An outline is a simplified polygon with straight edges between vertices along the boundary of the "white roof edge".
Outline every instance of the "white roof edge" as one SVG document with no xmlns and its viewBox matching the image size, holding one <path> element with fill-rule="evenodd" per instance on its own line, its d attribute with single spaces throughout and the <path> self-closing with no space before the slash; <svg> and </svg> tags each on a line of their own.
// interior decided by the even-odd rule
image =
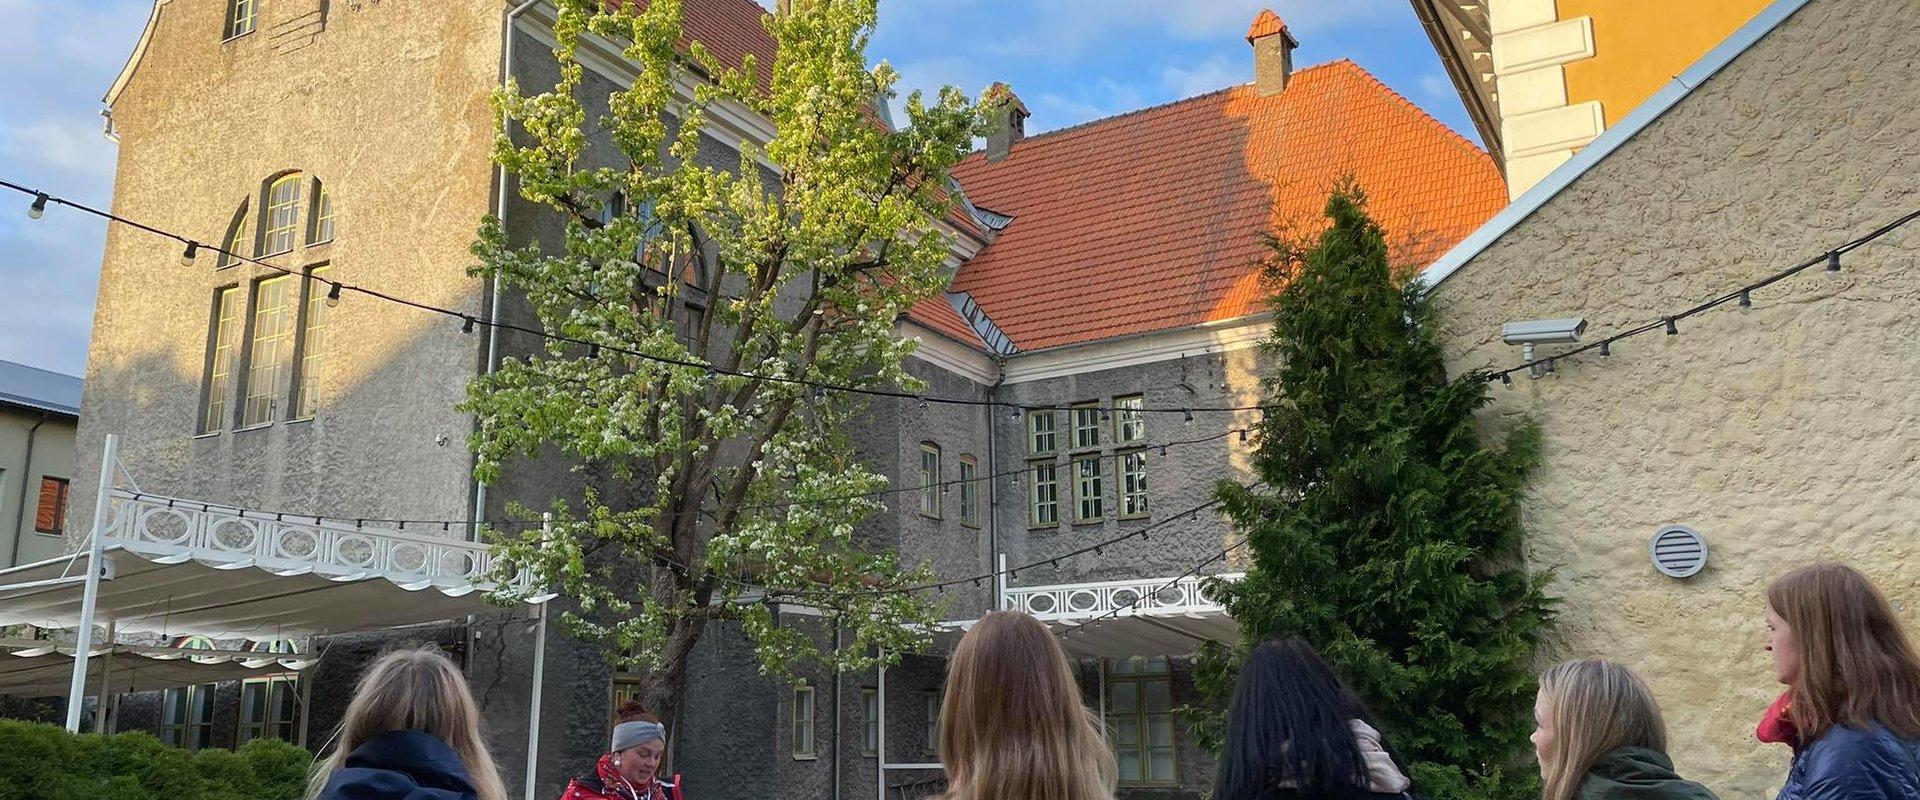
<svg viewBox="0 0 1920 800">
<path fill-rule="evenodd" d="M 1636 107 L 1616 125 L 1609 128 L 1521 196 L 1420 272 L 1417 279 L 1425 283 L 1425 292 L 1435 291 L 1440 284 L 1572 183 L 1693 92 L 1697 88 L 1807 4 L 1811 0 L 1775 0 Z"/>
<path fill-rule="evenodd" d="M 156 26 L 161 7 L 167 4 L 171 0 L 154 0 L 148 19 L 133 51 L 103 98 L 104 105 L 110 108 L 116 103 L 118 97 L 125 87 L 144 55 Z"/>
</svg>

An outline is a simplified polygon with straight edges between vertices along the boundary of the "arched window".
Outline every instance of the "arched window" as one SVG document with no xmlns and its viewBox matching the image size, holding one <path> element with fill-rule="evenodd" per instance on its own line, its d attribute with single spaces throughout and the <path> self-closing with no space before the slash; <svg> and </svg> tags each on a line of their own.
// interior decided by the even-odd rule
<svg viewBox="0 0 1920 800">
<path fill-rule="evenodd" d="M 167 744 L 190 750 L 197 750 L 211 745 L 211 727 L 215 697 L 215 687 L 212 683 L 167 689 L 163 704 L 162 727 L 162 740 Z M 173 644 L 175 648 L 214 650 L 212 642 L 203 636 L 178 637 Z"/>
<path fill-rule="evenodd" d="M 299 219 L 303 193 L 304 175 L 294 172 L 276 178 L 267 187 L 262 213 L 262 256 L 272 256 L 288 252 L 294 249 L 296 242 L 296 233 L 300 230 Z"/>
<path fill-rule="evenodd" d="M 325 184 L 317 178 L 313 180 L 313 199 L 306 245 L 311 246 L 331 242 L 334 237 L 334 219 L 331 197 Z"/>
<path fill-rule="evenodd" d="M 246 679 L 242 685 L 238 745 L 261 738 L 272 738 L 294 743 L 296 739 L 300 714 L 298 673 L 290 673 L 267 678 Z M 294 642 L 287 640 L 254 642 L 248 649 L 255 652 L 278 654 L 298 654 L 298 649 Z"/>
<path fill-rule="evenodd" d="M 235 255 L 247 253 L 244 245 L 248 219 L 248 204 L 244 200 L 234 214 L 221 245 L 223 251 L 216 260 L 216 269 L 224 269 L 240 263 L 240 259 Z"/>
</svg>

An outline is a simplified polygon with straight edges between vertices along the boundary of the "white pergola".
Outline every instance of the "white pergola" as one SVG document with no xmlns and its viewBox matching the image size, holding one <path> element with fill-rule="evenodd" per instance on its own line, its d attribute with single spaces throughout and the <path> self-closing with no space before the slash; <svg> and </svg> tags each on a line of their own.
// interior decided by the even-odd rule
<svg viewBox="0 0 1920 800">
<path fill-rule="evenodd" d="M 1239 640 L 1239 624 L 1204 590 L 1209 579 L 1240 580 L 1244 572 L 1110 581 L 1000 588 L 999 609 L 1023 611 L 1050 627 L 1070 657 L 1098 657 L 1100 666 L 1098 709 L 1102 720 L 1106 714 L 1106 658 L 1191 655 L 1208 641 L 1231 645 Z M 886 667 L 878 669 L 878 798 L 885 800 L 888 771 L 937 771 L 944 768 L 939 763 L 889 763 L 886 758 L 885 709 Z M 936 648 L 950 650 L 979 619 L 944 622 L 934 637 Z M 1000 557 L 1000 574 L 1008 574 L 1004 556 Z"/>
<path fill-rule="evenodd" d="M 193 635 L 213 640 L 300 640 L 322 635 L 419 625 L 502 610 L 488 601 L 495 559 L 486 544 L 322 518 L 261 512 L 194 500 L 154 495 L 115 487 L 117 436 L 108 435 L 92 532 L 84 548 L 70 555 L 0 571 L 0 624 L 73 631 L 75 642 L 0 639 L 0 694 L 68 696 L 67 728 L 78 731 L 81 705 L 90 684 L 98 686 L 100 718 L 112 694 L 295 672 L 312 663 L 277 653 L 117 645 L 119 634 Z M 546 631 L 544 604 L 551 594 L 530 595 L 522 607 L 537 617 L 531 719 L 539 720 Z M 529 726 L 529 792 L 538 736 L 538 724 Z M 520 596 L 528 596 L 525 574 L 513 580 Z M 95 625 L 106 629 L 104 641 L 95 642 Z M 302 682 L 302 708 L 311 685 Z"/>
</svg>

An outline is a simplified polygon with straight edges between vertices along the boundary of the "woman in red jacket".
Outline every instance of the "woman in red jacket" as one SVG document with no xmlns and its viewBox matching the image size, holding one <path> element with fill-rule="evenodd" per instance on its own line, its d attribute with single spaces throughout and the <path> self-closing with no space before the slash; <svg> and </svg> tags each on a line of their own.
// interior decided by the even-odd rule
<svg viewBox="0 0 1920 800">
<path fill-rule="evenodd" d="M 677 774 L 670 780 L 663 780 L 657 775 L 665 753 L 665 730 L 662 724 L 637 703 L 629 702 L 620 708 L 611 738 L 610 751 L 599 758 L 594 770 L 571 780 L 559 800 L 683 800 Z"/>
</svg>

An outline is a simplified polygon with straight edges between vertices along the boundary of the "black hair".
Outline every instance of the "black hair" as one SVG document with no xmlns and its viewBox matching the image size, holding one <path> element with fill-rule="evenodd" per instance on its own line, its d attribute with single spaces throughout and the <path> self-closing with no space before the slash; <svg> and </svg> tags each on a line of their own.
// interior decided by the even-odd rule
<svg viewBox="0 0 1920 800">
<path fill-rule="evenodd" d="M 1368 783 L 1366 762 L 1356 742 L 1350 720 L 1372 721 L 1359 699 L 1310 645 L 1297 637 L 1269 641 L 1255 648 L 1242 663 L 1228 715 L 1226 740 L 1220 756 L 1214 795 L 1216 800 L 1261 800 L 1285 794 L 1320 797 L 1364 797 Z"/>
</svg>

